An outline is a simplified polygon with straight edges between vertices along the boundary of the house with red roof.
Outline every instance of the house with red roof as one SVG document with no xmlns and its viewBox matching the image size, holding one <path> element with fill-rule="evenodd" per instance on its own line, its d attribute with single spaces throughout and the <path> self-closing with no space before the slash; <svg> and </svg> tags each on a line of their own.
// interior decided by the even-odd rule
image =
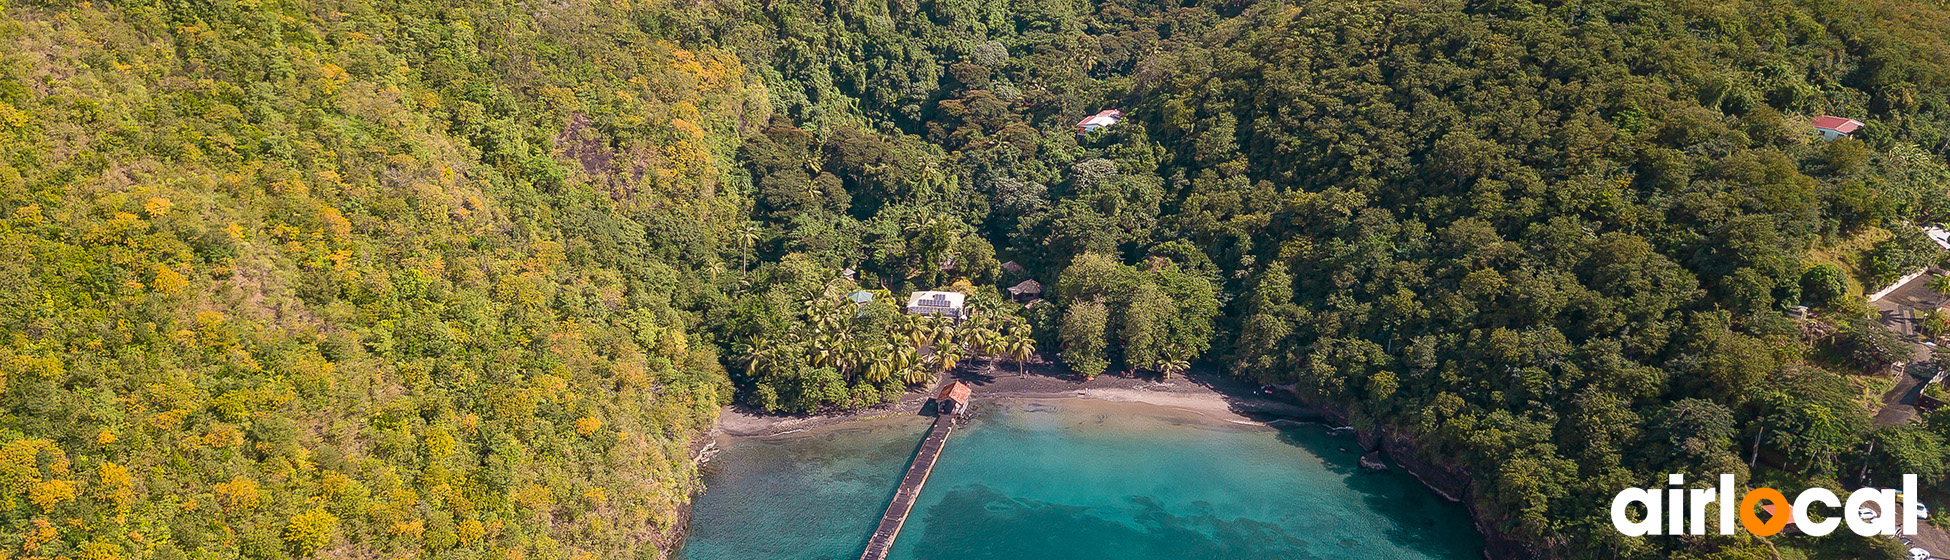
<svg viewBox="0 0 1950 560">
<path fill-rule="evenodd" d="M 1079 121 L 1076 125 L 1078 135 L 1112 126 L 1122 119 L 1121 111 L 1114 109 L 1108 109 Z"/>
<path fill-rule="evenodd" d="M 1848 136 L 1862 127 L 1864 123 L 1851 119 L 1827 115 L 1823 115 L 1813 119 L 1811 123 L 1823 136 L 1824 140 L 1831 141 L 1841 137 Z"/>
</svg>

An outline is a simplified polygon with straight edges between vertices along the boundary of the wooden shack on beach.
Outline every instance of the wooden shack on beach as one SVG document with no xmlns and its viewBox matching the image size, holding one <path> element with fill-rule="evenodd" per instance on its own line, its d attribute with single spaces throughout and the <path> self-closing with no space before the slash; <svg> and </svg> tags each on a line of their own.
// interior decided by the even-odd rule
<svg viewBox="0 0 1950 560">
<path fill-rule="evenodd" d="M 958 380 L 943 387 L 935 399 L 938 415 L 952 415 L 959 414 L 965 409 L 971 394 L 971 388 L 965 383 Z"/>
</svg>

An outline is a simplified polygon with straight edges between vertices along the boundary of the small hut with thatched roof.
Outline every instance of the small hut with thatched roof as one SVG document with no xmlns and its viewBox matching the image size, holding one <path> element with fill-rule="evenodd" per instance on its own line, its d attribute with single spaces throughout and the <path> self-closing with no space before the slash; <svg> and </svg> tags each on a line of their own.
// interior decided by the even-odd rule
<svg viewBox="0 0 1950 560">
<path fill-rule="evenodd" d="M 1039 298 L 1043 290 L 1042 285 L 1035 280 L 1031 279 L 1022 281 L 1022 282 L 1006 290 L 1011 294 L 1013 299 L 1019 302 L 1025 302 Z"/>
</svg>

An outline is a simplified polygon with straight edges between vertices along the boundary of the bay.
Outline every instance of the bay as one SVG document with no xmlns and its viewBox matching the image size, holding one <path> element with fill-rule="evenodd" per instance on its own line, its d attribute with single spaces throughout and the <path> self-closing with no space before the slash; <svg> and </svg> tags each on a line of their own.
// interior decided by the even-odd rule
<svg viewBox="0 0 1950 560">
<path fill-rule="evenodd" d="M 1316 424 L 1283 423 L 1282 429 L 1149 404 L 1069 399 L 977 401 L 972 418 L 951 437 L 892 553 L 892 560 L 1157 559 L 1460 559 L 1481 557 L 1483 544 L 1460 505 L 1444 501 L 1406 474 L 1361 472 L 1354 438 Z M 730 439 L 704 475 L 708 490 L 695 501 L 690 536 L 677 557 L 684 560 L 777 559 L 830 560 L 857 559 L 931 419 L 903 416 L 822 427 L 784 436 Z"/>
</svg>

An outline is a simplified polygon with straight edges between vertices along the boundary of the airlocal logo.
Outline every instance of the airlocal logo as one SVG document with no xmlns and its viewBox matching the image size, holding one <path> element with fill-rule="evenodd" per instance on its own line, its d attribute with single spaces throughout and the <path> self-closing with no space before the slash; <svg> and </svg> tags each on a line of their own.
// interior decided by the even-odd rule
<svg viewBox="0 0 1950 560">
<path fill-rule="evenodd" d="M 1723 535 L 1734 534 L 1736 512 L 1740 524 L 1750 533 L 1761 536 L 1775 535 L 1792 523 L 1802 532 L 1814 536 L 1828 535 L 1845 521 L 1851 530 L 1861 536 L 1896 535 L 1899 518 L 1903 535 L 1915 535 L 1918 511 L 1916 475 L 1903 474 L 1903 488 L 1900 494 L 1901 508 L 1897 508 L 1898 496 L 1897 490 L 1865 488 L 1851 493 L 1845 504 L 1831 491 L 1821 488 L 1804 490 L 1791 503 L 1780 491 L 1770 488 L 1756 488 L 1740 497 L 1737 508 L 1725 506 L 1734 494 L 1734 475 L 1720 474 L 1718 488 L 1683 489 L 1684 476 L 1671 473 L 1667 491 L 1627 488 L 1616 495 L 1610 508 L 1613 526 L 1626 536 L 1705 534 L 1708 504 L 1718 501 L 1718 532 Z M 1809 512 L 1815 504 L 1842 510 L 1822 512 L 1824 520 L 1812 521 Z M 1639 521 L 1629 520 L 1628 511 L 1633 503 L 1643 507 L 1646 515 Z M 1763 522 L 1755 512 L 1762 501 L 1772 516 Z M 1877 512 L 1872 517 L 1861 514 L 1867 504 L 1875 504 Z"/>
</svg>

